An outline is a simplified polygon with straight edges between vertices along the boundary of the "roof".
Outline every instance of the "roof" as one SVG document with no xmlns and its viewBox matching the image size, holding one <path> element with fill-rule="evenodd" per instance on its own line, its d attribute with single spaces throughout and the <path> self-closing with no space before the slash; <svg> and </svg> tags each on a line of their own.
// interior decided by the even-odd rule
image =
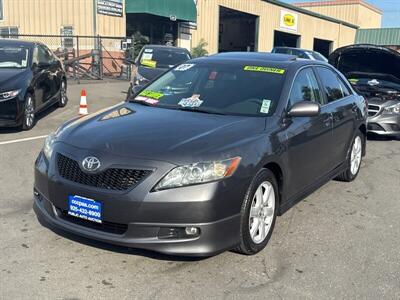
<svg viewBox="0 0 400 300">
<path fill-rule="evenodd" d="M 337 19 L 317 13 L 303 8 L 286 3 L 279 0 L 261 0 L 281 7 L 282 7 L 304 14 L 321 19 L 343 25 L 354 29 L 358 29 L 360 27 L 358 26 L 350 23 Z"/>
<path fill-rule="evenodd" d="M 266 52 L 227 52 L 225 53 L 221 53 L 210 56 L 211 58 L 228 59 L 237 60 L 235 59 L 244 60 L 252 60 L 280 62 L 287 62 L 296 60 L 297 57 L 292 55 L 282 54 L 274 54 Z"/>
<path fill-rule="evenodd" d="M 173 46 L 160 45 L 152 44 L 147 44 L 142 47 L 147 48 L 159 49 L 174 50 L 183 50 L 187 51 L 187 49 L 185 48 Z"/>
<path fill-rule="evenodd" d="M 387 46 L 400 46 L 400 28 L 379 28 L 375 29 L 361 29 L 357 30 L 355 41 L 356 44 L 362 44 L 366 43 Z"/>
<path fill-rule="evenodd" d="M 294 3 L 295 6 L 302 7 L 313 7 L 328 6 L 349 5 L 358 5 L 356 4 L 362 5 L 376 12 L 381 14 L 384 13 L 380 9 L 365 1 L 361 0 L 334 0 L 332 1 L 328 1 L 310 2 L 306 2 Z"/>
<path fill-rule="evenodd" d="M 14 46 L 16 45 L 20 45 L 28 47 L 31 47 L 38 43 L 37 42 L 27 41 L 16 39 L 6 39 L 0 38 L 0 45 L 10 45 Z"/>
</svg>

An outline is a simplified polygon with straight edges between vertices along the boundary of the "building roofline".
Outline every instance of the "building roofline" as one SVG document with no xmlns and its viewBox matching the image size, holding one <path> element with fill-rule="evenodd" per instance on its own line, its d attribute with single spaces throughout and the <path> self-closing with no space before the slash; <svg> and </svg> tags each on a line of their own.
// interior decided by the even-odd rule
<svg viewBox="0 0 400 300">
<path fill-rule="evenodd" d="M 311 16 L 328 21 L 343 25 L 354 29 L 358 29 L 360 27 L 359 26 L 337 19 L 327 16 L 299 7 L 283 2 L 279 0 L 261 0 L 281 7 L 283 7 L 297 12 Z"/>
<path fill-rule="evenodd" d="M 292 5 L 299 7 L 312 7 L 325 6 L 346 5 L 352 5 L 357 4 L 362 5 L 382 15 L 383 11 L 377 7 L 363 0 L 333 0 L 329 1 L 311 2 L 303 2 L 295 3 Z"/>
</svg>

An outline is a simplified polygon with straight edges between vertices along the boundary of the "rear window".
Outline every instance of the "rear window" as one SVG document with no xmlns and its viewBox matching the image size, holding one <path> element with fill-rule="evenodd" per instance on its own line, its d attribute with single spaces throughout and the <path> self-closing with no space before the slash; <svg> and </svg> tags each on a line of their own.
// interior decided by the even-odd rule
<svg viewBox="0 0 400 300">
<path fill-rule="evenodd" d="M 328 102 L 332 102 L 345 97 L 349 96 L 351 92 L 349 90 L 342 81 L 336 73 L 328 68 L 318 67 L 317 70 L 323 85 L 325 94 Z"/>
<path fill-rule="evenodd" d="M 180 49 L 171 49 L 149 48 L 145 48 L 139 60 L 141 66 L 153 68 L 170 68 L 176 65 L 184 62 L 190 59 L 190 57 L 187 51 Z"/>
<path fill-rule="evenodd" d="M 181 65 L 167 73 L 150 85 L 134 99 L 146 102 L 162 108 L 181 109 L 196 109 L 212 113 L 234 115 L 263 116 L 271 115 L 275 110 L 280 97 L 287 70 L 270 66 L 244 65 L 206 64 L 188 64 Z"/>
</svg>

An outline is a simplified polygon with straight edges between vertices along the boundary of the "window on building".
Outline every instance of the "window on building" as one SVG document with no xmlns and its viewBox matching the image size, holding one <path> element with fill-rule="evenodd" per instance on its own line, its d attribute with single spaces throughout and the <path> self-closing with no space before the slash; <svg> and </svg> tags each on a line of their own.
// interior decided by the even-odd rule
<svg viewBox="0 0 400 300">
<path fill-rule="evenodd" d="M 0 27 L 0 37 L 3 38 L 18 38 L 18 27 L 12 26 L 14 27 Z"/>
<path fill-rule="evenodd" d="M 61 40 L 61 46 L 62 48 L 71 49 L 74 47 L 73 30 L 73 26 L 63 26 L 60 31 L 61 31 L 60 33 L 62 37 Z"/>
</svg>

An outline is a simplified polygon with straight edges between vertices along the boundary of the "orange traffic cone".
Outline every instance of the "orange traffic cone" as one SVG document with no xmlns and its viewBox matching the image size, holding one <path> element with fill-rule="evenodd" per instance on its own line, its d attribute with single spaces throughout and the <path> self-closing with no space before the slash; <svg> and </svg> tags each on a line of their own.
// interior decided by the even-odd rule
<svg viewBox="0 0 400 300">
<path fill-rule="evenodd" d="M 88 115 L 88 110 L 87 101 L 86 90 L 84 89 L 82 89 L 81 94 L 80 104 L 79 111 L 79 115 L 82 116 Z"/>
</svg>

